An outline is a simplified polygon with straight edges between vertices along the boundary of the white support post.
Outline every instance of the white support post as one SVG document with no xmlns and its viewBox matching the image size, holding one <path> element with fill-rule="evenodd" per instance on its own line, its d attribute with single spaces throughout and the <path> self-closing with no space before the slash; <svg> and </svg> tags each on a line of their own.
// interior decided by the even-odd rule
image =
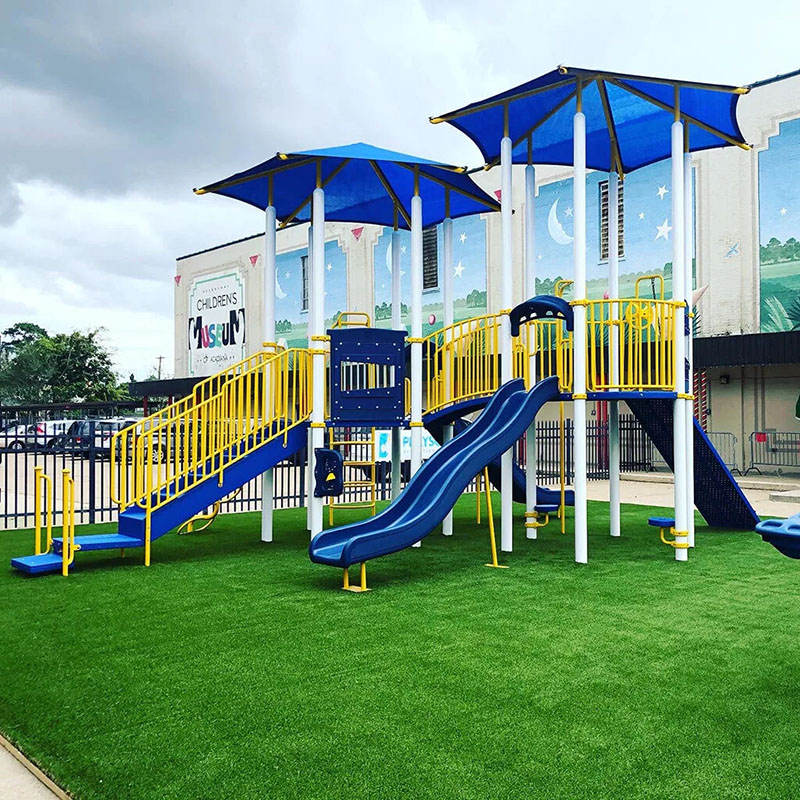
<svg viewBox="0 0 800 800">
<path fill-rule="evenodd" d="M 306 312 L 307 330 L 307 345 L 310 350 L 314 345 L 312 338 L 315 299 L 311 290 L 312 284 L 313 255 L 314 233 L 312 223 L 308 230 L 308 238 L 306 266 L 309 290 L 308 295 L 308 308 Z M 307 433 L 307 444 L 306 451 L 307 455 L 306 474 L 306 524 L 308 532 L 312 530 L 312 520 L 313 476 L 313 453 L 312 430 L 309 426 Z"/>
<path fill-rule="evenodd" d="M 265 238 L 263 260 L 263 342 L 275 342 L 275 296 L 276 246 L 276 209 L 270 204 L 265 211 Z M 261 542 L 273 542 L 274 478 L 273 470 L 269 469 L 262 474 L 262 495 Z M 274 369 L 263 375 L 264 408 L 267 413 L 271 413 L 272 396 L 268 393 L 271 387 L 271 381 L 275 379 Z"/>
<path fill-rule="evenodd" d="M 508 312 L 512 305 L 513 254 L 512 245 L 512 142 L 508 134 L 506 123 L 506 134 L 501 141 L 501 308 L 506 313 L 502 320 L 500 343 L 501 355 L 501 382 L 506 383 L 512 379 L 512 340 Z M 501 550 L 510 553 L 513 549 L 513 448 L 505 452 L 501 458 Z"/>
<path fill-rule="evenodd" d="M 404 330 L 402 323 L 401 250 L 399 230 L 395 226 L 391 235 L 391 267 L 392 271 L 391 286 L 392 330 Z M 402 427 L 392 427 L 391 432 L 391 448 L 392 478 L 391 496 L 393 500 L 400 496 L 401 488 L 402 450 Z"/>
<path fill-rule="evenodd" d="M 308 295 L 313 298 L 311 326 L 313 355 L 312 359 L 313 367 L 311 430 L 312 447 L 309 455 L 312 481 L 314 454 L 315 450 L 325 446 L 325 398 L 326 358 L 324 352 L 324 338 L 325 248 L 324 236 L 325 225 L 324 190 L 318 187 L 314 190 L 312 201 L 313 239 L 311 279 Z M 323 498 L 313 496 L 313 490 L 311 496 L 311 533 L 312 537 L 322 531 L 323 523 Z"/>
<path fill-rule="evenodd" d="M 453 224 L 449 214 L 449 190 L 446 190 L 446 217 L 443 222 L 442 231 L 443 242 L 442 255 L 442 285 L 443 307 L 443 327 L 447 330 L 453 323 Z M 442 529 L 443 535 L 450 536 L 453 532 L 453 514 L 452 509 L 443 520 Z M 451 385 L 450 359 L 445 356 L 444 363 L 444 381 L 449 393 Z M 443 436 L 443 445 L 445 445 L 453 438 L 454 428 L 453 424 L 444 425 Z M 449 339 L 449 331 L 444 334 Z"/>
<path fill-rule="evenodd" d="M 615 321 L 619 316 L 619 273 L 619 217 L 618 213 L 619 201 L 619 175 L 613 171 L 609 173 L 608 190 L 608 212 L 609 282 L 610 314 Z M 609 440 L 609 491 L 610 513 L 610 536 L 620 537 L 620 449 L 619 426 L 619 401 L 613 399 L 609 404 L 608 434 Z M 617 386 L 619 382 L 620 361 L 619 354 L 619 328 L 613 324 L 611 334 L 610 368 L 613 385 Z"/>
<path fill-rule="evenodd" d="M 687 299 L 687 310 L 692 312 L 693 280 L 693 234 L 694 230 L 693 213 L 693 187 L 692 160 L 690 152 L 684 152 L 684 225 L 685 295 Z M 694 401 L 690 399 L 687 403 L 686 421 L 687 427 L 687 520 L 688 542 L 691 549 L 695 546 L 694 457 Z M 686 348 L 689 378 L 689 393 L 694 394 L 693 326 L 693 319 L 690 319 Z"/>
<path fill-rule="evenodd" d="M 524 220 L 525 264 L 525 298 L 530 299 L 536 295 L 535 211 L 535 194 L 536 178 L 535 167 L 529 163 L 525 169 L 525 216 Z M 534 420 L 526 431 L 526 519 L 532 519 L 537 500 L 537 468 L 536 421 Z M 536 366 L 536 353 L 531 345 L 528 367 L 530 387 L 537 383 Z M 537 528 L 526 528 L 527 539 L 537 539 Z M 531 343 L 535 334 L 532 327 L 529 334 Z"/>
<path fill-rule="evenodd" d="M 573 180 L 574 258 L 574 297 L 577 304 L 573 306 L 574 314 L 574 370 L 573 385 L 574 447 L 574 493 L 575 497 L 574 530 L 575 562 L 588 563 L 587 477 L 586 387 L 586 308 L 583 302 L 586 298 L 586 128 L 585 117 L 582 111 L 581 88 L 579 83 L 577 110 L 574 117 L 573 153 L 574 176 Z"/>
<path fill-rule="evenodd" d="M 686 339 L 684 333 L 685 319 L 685 271 L 684 256 L 685 252 L 684 231 L 684 166 L 683 162 L 684 136 L 683 126 L 679 119 L 678 92 L 676 87 L 676 118 L 671 127 L 672 229 L 672 297 L 682 305 L 676 308 L 675 327 L 675 390 L 678 395 L 685 395 L 687 391 L 685 372 Z M 687 545 L 687 454 L 686 419 L 687 401 L 679 396 L 674 401 L 673 435 L 674 470 L 675 542 L 680 545 Z M 684 547 L 675 547 L 675 558 L 679 561 L 687 561 L 689 551 Z"/>
<path fill-rule="evenodd" d="M 411 335 L 412 339 L 411 350 L 411 458 L 410 473 L 412 477 L 421 466 L 422 458 L 422 383 L 423 379 L 422 364 L 422 296 L 423 290 L 422 201 L 418 191 L 418 175 L 415 175 L 415 192 L 411 202 Z M 422 542 L 416 542 L 414 546 L 420 546 Z"/>
</svg>

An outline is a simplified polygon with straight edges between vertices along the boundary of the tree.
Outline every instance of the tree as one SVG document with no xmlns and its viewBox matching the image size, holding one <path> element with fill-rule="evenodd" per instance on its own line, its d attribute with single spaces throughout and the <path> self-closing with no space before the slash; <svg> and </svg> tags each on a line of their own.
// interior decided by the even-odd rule
<svg viewBox="0 0 800 800">
<path fill-rule="evenodd" d="M 3 332 L 9 339 L 6 356 L 0 365 L 0 396 L 3 402 L 22 404 L 116 400 L 125 394 L 125 388 L 120 385 L 113 369 L 111 354 L 101 340 L 102 329 L 49 336 L 45 330 L 31 323 L 19 323 Z"/>
</svg>

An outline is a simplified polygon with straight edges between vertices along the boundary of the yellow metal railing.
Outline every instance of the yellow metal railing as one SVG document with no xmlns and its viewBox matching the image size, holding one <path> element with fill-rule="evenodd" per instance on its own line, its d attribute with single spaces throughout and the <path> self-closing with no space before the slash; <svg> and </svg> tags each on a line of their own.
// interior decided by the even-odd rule
<svg viewBox="0 0 800 800">
<path fill-rule="evenodd" d="M 152 512 L 188 491 L 197 484 L 213 477 L 221 484 L 226 469 L 269 440 L 288 435 L 289 429 L 309 418 L 311 407 L 312 357 L 307 349 L 294 349 L 271 353 L 259 353 L 199 385 L 192 396 L 121 431 L 112 438 L 111 497 L 123 510 L 135 504 L 146 510 L 145 561 L 149 560 L 149 517 Z"/>
<path fill-rule="evenodd" d="M 426 412 L 430 413 L 451 404 L 477 397 L 488 396 L 498 389 L 501 382 L 500 359 L 500 334 L 505 314 L 494 314 L 467 319 L 432 333 L 425 337 L 423 347 L 427 360 L 425 383 L 427 399 Z M 572 336 L 566 331 L 562 320 L 547 318 L 533 320 L 522 327 L 513 344 L 513 377 L 525 379 L 526 387 L 546 377 L 557 375 L 562 391 L 568 391 L 572 381 Z"/>
<path fill-rule="evenodd" d="M 80 549 L 80 545 L 75 545 L 75 493 L 74 482 L 70 470 L 64 469 L 62 473 L 62 576 L 68 576 L 69 567 L 74 561 L 75 552 Z"/>
<path fill-rule="evenodd" d="M 587 350 L 587 391 L 622 391 L 675 390 L 675 339 L 676 310 L 682 305 L 676 301 L 634 299 L 620 300 L 599 300 L 586 302 Z M 616 358 L 619 364 L 618 375 L 614 374 L 613 364 Z"/>
<path fill-rule="evenodd" d="M 348 327 L 371 327 L 371 318 L 368 312 L 345 311 L 339 313 L 332 327 L 338 329 Z"/>
<path fill-rule="evenodd" d="M 37 465 L 34 469 L 34 534 L 35 538 L 34 549 L 35 555 L 49 553 L 52 547 L 53 507 L 53 491 L 52 480 L 44 471 L 43 467 Z M 46 541 L 43 549 L 41 542 L 42 522 L 43 512 L 45 521 Z"/>
</svg>

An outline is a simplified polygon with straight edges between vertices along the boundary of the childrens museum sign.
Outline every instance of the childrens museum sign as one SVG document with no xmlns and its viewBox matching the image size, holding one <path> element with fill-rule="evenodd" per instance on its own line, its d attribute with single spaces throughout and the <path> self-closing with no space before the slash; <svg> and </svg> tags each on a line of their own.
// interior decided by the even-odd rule
<svg viewBox="0 0 800 800">
<path fill-rule="evenodd" d="M 189 292 L 187 343 L 188 347 L 188 375 L 193 376 L 208 376 L 218 372 L 245 358 L 246 332 L 246 319 L 244 282 L 239 268 L 232 265 L 217 272 L 196 277 L 192 282 Z"/>
</svg>

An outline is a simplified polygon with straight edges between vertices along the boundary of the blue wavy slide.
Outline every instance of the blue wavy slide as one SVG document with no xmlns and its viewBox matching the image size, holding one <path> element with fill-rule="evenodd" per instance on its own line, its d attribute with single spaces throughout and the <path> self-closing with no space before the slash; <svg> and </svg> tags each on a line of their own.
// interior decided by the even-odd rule
<svg viewBox="0 0 800 800">
<path fill-rule="evenodd" d="M 552 377 L 539 382 L 527 392 L 521 379 L 503 385 L 494 395 L 476 421 L 439 450 L 421 466 L 400 496 L 386 509 L 370 519 L 321 532 L 310 542 L 309 553 L 312 562 L 343 567 L 402 550 L 419 541 L 439 525 L 473 478 L 494 459 L 511 447 L 533 421 L 539 409 L 548 401 L 558 398 L 558 378 Z"/>
</svg>

